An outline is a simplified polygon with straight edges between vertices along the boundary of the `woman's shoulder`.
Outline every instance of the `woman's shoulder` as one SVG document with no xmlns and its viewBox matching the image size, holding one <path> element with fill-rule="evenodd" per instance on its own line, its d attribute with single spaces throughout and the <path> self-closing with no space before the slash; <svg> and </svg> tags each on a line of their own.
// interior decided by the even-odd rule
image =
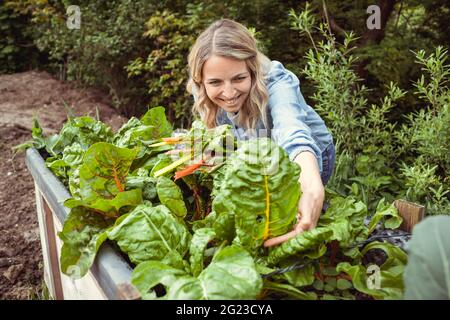
<svg viewBox="0 0 450 320">
<path fill-rule="evenodd" d="M 277 83 L 283 83 L 290 84 L 299 85 L 299 80 L 297 76 L 292 72 L 284 67 L 282 63 L 276 60 L 272 60 L 270 64 L 270 68 L 265 77 L 266 83 L 269 91 L 271 87 Z"/>
</svg>

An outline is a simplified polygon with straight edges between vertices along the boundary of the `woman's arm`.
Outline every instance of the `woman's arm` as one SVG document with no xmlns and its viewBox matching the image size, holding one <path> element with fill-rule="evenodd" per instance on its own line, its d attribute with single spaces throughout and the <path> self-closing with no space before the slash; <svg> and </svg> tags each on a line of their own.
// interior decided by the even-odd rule
<svg viewBox="0 0 450 320">
<path fill-rule="evenodd" d="M 273 81 L 268 84 L 270 113 L 273 121 L 272 137 L 289 155 L 290 160 L 297 163 L 302 168 L 299 180 L 301 186 L 302 194 L 298 205 L 299 221 L 292 232 L 266 241 L 264 245 L 269 246 L 276 245 L 289 239 L 301 232 L 315 227 L 319 218 L 322 209 L 324 197 L 324 190 L 320 174 L 322 167 L 322 156 L 321 151 L 313 136 L 311 127 L 307 125 L 308 119 L 308 107 L 300 91 L 299 81 L 295 74 L 287 70 L 279 63 L 275 63 L 270 77 Z M 312 113 L 309 121 L 316 124 L 323 121 Z"/>
<path fill-rule="evenodd" d="M 302 193 L 299 204 L 299 222 L 295 228 L 304 231 L 309 230 L 315 227 L 320 216 L 323 204 L 325 193 L 320 174 L 316 158 L 311 152 L 302 152 L 294 160 L 301 168 L 300 181 Z"/>
<path fill-rule="evenodd" d="M 301 166 L 301 172 L 299 180 L 301 186 L 302 194 L 298 206 L 298 222 L 294 228 L 294 230 L 284 235 L 273 238 L 265 241 L 264 246 L 268 247 L 280 244 L 294 237 L 301 232 L 312 229 L 316 226 L 321 213 L 324 199 L 324 187 L 322 183 L 316 158 L 312 153 L 305 151 L 307 152 L 302 152 L 295 157 L 294 161 Z"/>
</svg>

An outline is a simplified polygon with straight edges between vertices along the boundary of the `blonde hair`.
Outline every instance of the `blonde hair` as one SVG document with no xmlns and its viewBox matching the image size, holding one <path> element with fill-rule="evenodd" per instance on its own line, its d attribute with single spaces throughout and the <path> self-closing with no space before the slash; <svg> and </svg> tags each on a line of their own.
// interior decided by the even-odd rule
<svg viewBox="0 0 450 320">
<path fill-rule="evenodd" d="M 189 78 L 187 85 L 187 91 L 192 94 L 193 92 L 197 97 L 192 109 L 194 113 L 198 113 L 209 129 L 216 126 L 216 117 L 220 107 L 210 100 L 206 93 L 202 78 L 202 71 L 204 63 L 213 55 L 224 57 L 233 58 L 239 60 L 244 60 L 251 75 L 251 88 L 248 96 L 239 112 L 238 123 L 248 129 L 255 129 L 259 117 L 267 129 L 268 127 L 267 114 L 267 104 L 269 99 L 264 77 L 270 67 L 270 60 L 263 54 L 258 49 L 256 40 L 245 26 L 239 23 L 228 19 L 222 19 L 213 23 L 204 31 L 199 35 L 188 56 Z"/>
</svg>

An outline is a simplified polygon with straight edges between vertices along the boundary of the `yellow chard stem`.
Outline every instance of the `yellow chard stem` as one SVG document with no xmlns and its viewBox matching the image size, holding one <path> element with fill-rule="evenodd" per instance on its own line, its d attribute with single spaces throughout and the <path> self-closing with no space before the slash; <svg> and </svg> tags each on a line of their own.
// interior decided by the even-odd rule
<svg viewBox="0 0 450 320">
<path fill-rule="evenodd" d="M 166 173 L 171 171 L 180 165 L 190 160 L 191 159 L 191 155 L 189 154 L 177 160 L 171 164 L 155 172 L 154 175 L 155 178 L 165 174 Z"/>
</svg>

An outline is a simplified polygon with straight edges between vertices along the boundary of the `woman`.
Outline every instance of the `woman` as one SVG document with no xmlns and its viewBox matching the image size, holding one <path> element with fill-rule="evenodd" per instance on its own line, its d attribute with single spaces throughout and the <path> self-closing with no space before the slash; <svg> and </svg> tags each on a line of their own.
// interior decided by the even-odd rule
<svg viewBox="0 0 450 320">
<path fill-rule="evenodd" d="M 199 36 L 191 50 L 188 58 L 190 78 L 187 87 L 188 91 L 194 95 L 195 102 L 193 107 L 209 128 L 228 123 L 233 126 L 235 137 L 244 140 L 260 136 L 262 132 L 268 132 L 272 139 L 289 154 L 289 158 L 301 167 L 300 182 L 302 193 L 298 207 L 298 222 L 292 231 L 284 235 L 267 240 L 264 245 L 268 247 L 284 242 L 299 233 L 315 227 L 321 213 L 324 199 L 324 187 L 333 170 L 335 154 L 333 140 L 323 121 L 313 109 L 307 105 L 300 91 L 298 78 L 279 62 L 270 60 L 258 50 L 256 40 L 244 26 L 232 20 L 222 19 L 213 23 Z"/>
</svg>

